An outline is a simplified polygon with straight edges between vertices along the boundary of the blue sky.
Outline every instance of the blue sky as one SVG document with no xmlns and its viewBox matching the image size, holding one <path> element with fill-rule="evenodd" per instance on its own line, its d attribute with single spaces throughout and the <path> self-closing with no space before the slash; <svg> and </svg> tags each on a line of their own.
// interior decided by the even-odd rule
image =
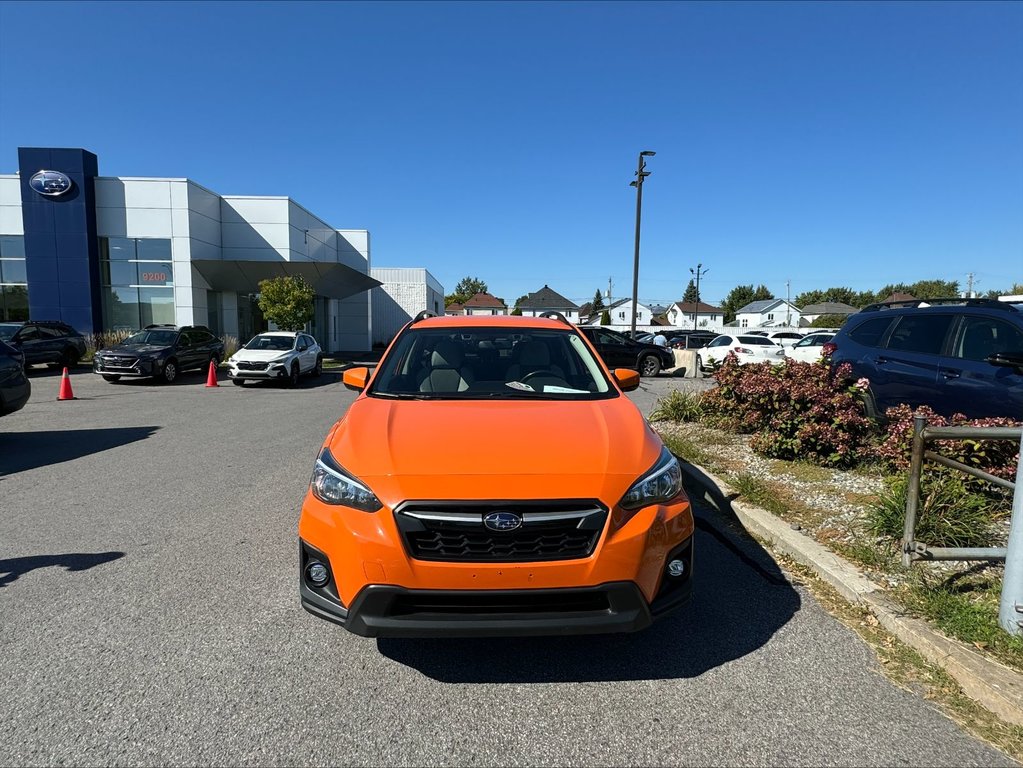
<svg viewBox="0 0 1023 768">
<path fill-rule="evenodd" d="M 0 173 L 16 170 L 18 146 L 81 146 L 97 153 L 103 175 L 186 176 L 222 194 L 288 195 L 337 227 L 371 230 L 374 265 L 427 267 L 450 292 L 463 275 L 478 276 L 508 302 L 545 284 L 582 303 L 613 279 L 615 299 L 631 294 L 636 192 L 630 186 L 639 150 L 655 150 L 644 192 L 639 296 L 662 304 L 679 298 L 697 262 L 709 269 L 700 294 L 714 303 L 738 283 L 766 283 L 777 295 L 840 284 L 860 290 L 933 277 L 964 281 L 972 270 L 984 291 L 1023 282 L 1023 4 L 1019 3 L 324 3 L 4 3 L 0 4 Z"/>
</svg>

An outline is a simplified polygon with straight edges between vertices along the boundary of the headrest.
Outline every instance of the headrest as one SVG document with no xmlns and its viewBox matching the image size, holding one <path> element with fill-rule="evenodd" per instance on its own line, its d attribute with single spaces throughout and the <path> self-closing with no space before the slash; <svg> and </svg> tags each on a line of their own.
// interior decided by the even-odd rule
<svg viewBox="0 0 1023 768">
<path fill-rule="evenodd" d="M 461 346 L 448 339 L 443 339 L 436 344 L 431 357 L 431 367 L 438 368 L 446 367 L 451 368 L 458 368 L 461 366 L 464 356 Z"/>
<path fill-rule="evenodd" d="M 545 343 L 538 341 L 522 342 L 519 360 L 519 364 L 524 367 L 545 367 L 549 365 L 550 361 L 549 349 Z"/>
</svg>

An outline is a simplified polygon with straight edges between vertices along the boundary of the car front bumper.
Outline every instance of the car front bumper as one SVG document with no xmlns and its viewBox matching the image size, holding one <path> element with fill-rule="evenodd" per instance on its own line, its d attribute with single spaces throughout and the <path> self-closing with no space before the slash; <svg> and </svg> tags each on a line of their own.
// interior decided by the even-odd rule
<svg viewBox="0 0 1023 768">
<path fill-rule="evenodd" d="M 132 377 L 141 378 L 160 376 L 163 369 L 163 360 L 138 360 L 130 365 L 112 365 L 99 358 L 94 358 L 93 373 L 108 376 Z"/>
<path fill-rule="evenodd" d="M 240 369 L 233 365 L 229 367 L 228 372 L 229 379 L 250 380 L 277 380 L 286 378 L 288 375 L 288 369 L 284 363 L 276 363 L 270 365 L 266 370 L 254 370 Z"/>
</svg>

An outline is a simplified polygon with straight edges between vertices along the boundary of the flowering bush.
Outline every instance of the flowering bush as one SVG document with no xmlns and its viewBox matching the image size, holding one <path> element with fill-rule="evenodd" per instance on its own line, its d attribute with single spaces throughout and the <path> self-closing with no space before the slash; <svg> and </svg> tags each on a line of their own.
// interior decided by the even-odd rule
<svg viewBox="0 0 1023 768">
<path fill-rule="evenodd" d="M 729 355 L 714 375 L 719 385 L 703 397 L 704 411 L 710 420 L 723 427 L 754 434 L 750 446 L 761 455 L 784 459 L 803 459 L 826 466 L 847 467 L 854 465 L 866 452 L 873 424 L 863 414 L 861 394 L 869 384 L 865 379 L 851 383 L 849 365 L 838 366 L 834 371 L 827 362 L 806 363 L 789 359 L 779 366 L 766 363 L 740 366 L 734 355 Z"/>
<path fill-rule="evenodd" d="M 935 413 L 928 406 L 920 406 L 915 411 L 909 406 L 904 404 L 886 410 L 888 429 L 882 440 L 875 448 L 875 456 L 890 469 L 904 471 L 910 467 L 914 413 L 927 417 L 927 425 L 932 427 L 953 426 L 1017 426 L 1021 423 L 1005 417 L 969 419 L 962 414 L 954 414 L 950 420 Z M 930 449 L 942 455 L 968 465 L 1009 480 L 1014 479 L 1019 458 L 1019 442 L 1012 440 L 941 440 L 928 444 Z"/>
</svg>

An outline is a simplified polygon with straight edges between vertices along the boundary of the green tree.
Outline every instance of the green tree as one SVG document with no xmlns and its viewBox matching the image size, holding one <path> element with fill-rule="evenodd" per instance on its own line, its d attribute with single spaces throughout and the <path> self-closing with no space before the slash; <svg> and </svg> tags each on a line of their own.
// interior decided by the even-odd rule
<svg viewBox="0 0 1023 768">
<path fill-rule="evenodd" d="M 458 282 L 453 293 L 446 296 L 445 299 L 446 306 L 455 302 L 463 304 L 478 293 L 483 293 L 488 292 L 488 288 L 487 283 L 475 277 L 467 276 Z"/>
<path fill-rule="evenodd" d="M 986 294 L 986 298 L 992 299 L 996 299 L 1000 296 L 1007 295 L 1019 295 L 1023 294 L 1023 284 L 1015 283 L 1010 289 L 1004 290 L 989 290 Z"/>
<path fill-rule="evenodd" d="M 735 319 L 737 311 L 751 302 L 771 299 L 775 297 L 768 288 L 762 284 L 755 289 L 752 284 L 737 286 L 731 290 L 722 303 L 722 309 L 724 313 L 724 320 L 727 324 Z"/>
<path fill-rule="evenodd" d="M 593 300 L 591 304 L 591 312 L 597 312 L 603 310 L 605 307 L 602 295 L 599 289 L 595 293 Z"/>
<path fill-rule="evenodd" d="M 259 293 L 258 306 L 267 320 L 276 324 L 279 329 L 287 331 L 298 331 L 303 329 L 308 321 L 312 319 L 314 311 L 314 289 L 301 277 L 282 276 L 276 278 L 263 280 L 258 283 Z"/>
<path fill-rule="evenodd" d="M 693 279 L 691 279 L 688 284 L 687 288 L 685 290 L 682 300 L 683 303 L 695 304 L 698 299 L 697 291 L 695 283 Z"/>
<path fill-rule="evenodd" d="M 794 303 L 801 308 L 807 306 L 826 302 L 841 303 L 857 307 L 856 303 L 861 295 L 849 287 L 833 287 L 825 290 L 813 290 L 804 292 L 796 296 Z"/>
<path fill-rule="evenodd" d="M 610 312 L 606 309 L 604 309 L 601 314 L 600 321 L 600 325 L 609 325 L 611 322 Z"/>
<path fill-rule="evenodd" d="M 514 307 L 509 314 L 516 316 L 521 316 L 522 312 L 520 306 L 521 303 L 527 299 L 529 295 L 523 295 L 517 298 L 515 302 Z"/>
<path fill-rule="evenodd" d="M 819 328 L 837 328 L 842 326 L 848 318 L 848 315 L 830 314 L 818 316 L 820 317 L 811 322 L 810 327 Z"/>
<path fill-rule="evenodd" d="M 957 281 L 933 280 L 923 280 L 910 284 L 901 283 L 884 285 L 877 293 L 877 300 L 882 301 L 895 292 L 907 293 L 918 299 L 949 298 L 959 296 L 959 285 Z"/>
</svg>

